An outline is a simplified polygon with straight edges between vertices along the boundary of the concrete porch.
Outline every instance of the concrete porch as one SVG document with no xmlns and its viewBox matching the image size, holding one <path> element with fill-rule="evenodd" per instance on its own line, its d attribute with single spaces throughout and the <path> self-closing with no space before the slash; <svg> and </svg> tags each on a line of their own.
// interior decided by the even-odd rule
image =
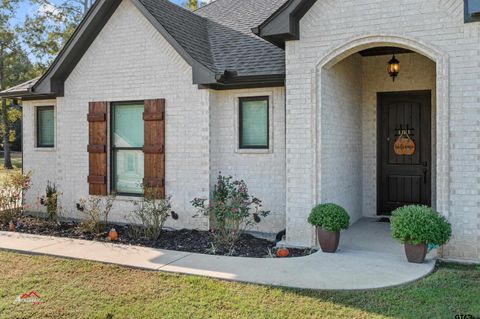
<svg viewBox="0 0 480 319">
<path fill-rule="evenodd" d="M 381 288 L 399 285 L 417 280 L 429 274 L 434 268 L 435 262 L 430 255 L 427 262 L 421 265 L 408 263 L 403 253 L 402 246 L 392 241 L 389 234 L 389 224 L 376 222 L 370 219 L 362 219 L 342 234 L 340 250 L 335 254 L 326 254 L 321 252 L 305 257 L 281 259 L 277 258 L 250 258 L 215 256 L 97 242 L 53 237 L 31 235 L 12 232 L 0 232 L 0 248 L 25 253 L 41 254 L 103 262 L 160 271 L 212 277 L 218 279 L 306 289 L 333 290 L 357 290 Z"/>
<path fill-rule="evenodd" d="M 395 241 L 391 236 L 390 223 L 386 222 L 379 222 L 380 218 L 362 218 L 351 226 L 348 230 L 344 231 L 342 234 L 339 250 L 347 252 L 348 251 L 369 251 L 379 253 L 383 253 L 397 256 L 405 259 L 405 257 L 403 245 Z M 427 258 L 435 258 L 435 252 L 431 252 Z"/>
</svg>

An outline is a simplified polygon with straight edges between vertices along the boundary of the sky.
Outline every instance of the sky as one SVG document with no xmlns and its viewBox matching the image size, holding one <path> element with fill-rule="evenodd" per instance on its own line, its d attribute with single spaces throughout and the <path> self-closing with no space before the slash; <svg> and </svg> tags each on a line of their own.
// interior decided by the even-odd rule
<svg viewBox="0 0 480 319">
<path fill-rule="evenodd" d="M 31 0 L 21 0 L 19 4 L 18 10 L 16 13 L 15 17 L 12 22 L 15 25 L 22 25 L 27 15 L 32 13 L 31 10 L 38 10 L 38 6 L 35 6 L 31 4 Z M 178 4 L 176 5 L 181 5 L 186 0 L 169 0 L 172 2 Z M 51 0 L 49 1 L 53 4 L 57 4 L 65 0 Z M 35 61 L 35 57 L 32 55 L 30 55 L 31 59 Z"/>
<path fill-rule="evenodd" d="M 28 14 L 29 10 L 33 10 L 36 8 L 31 5 L 29 0 L 22 0 L 19 9 L 17 13 L 16 23 L 21 23 L 24 19 L 27 14 Z M 172 2 L 180 5 L 180 4 L 184 2 L 184 0 L 169 0 Z M 60 1 L 58 0 L 51 0 L 52 3 L 57 3 Z"/>
</svg>

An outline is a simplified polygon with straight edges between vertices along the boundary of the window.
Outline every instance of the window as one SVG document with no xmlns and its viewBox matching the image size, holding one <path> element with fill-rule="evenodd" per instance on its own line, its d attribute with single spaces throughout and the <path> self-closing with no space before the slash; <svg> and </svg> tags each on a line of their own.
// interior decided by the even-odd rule
<svg viewBox="0 0 480 319">
<path fill-rule="evenodd" d="M 464 0 L 464 19 L 466 23 L 471 22 L 479 22 L 480 20 L 480 1 L 476 0 Z"/>
<path fill-rule="evenodd" d="M 144 127 L 143 116 L 144 106 L 143 102 L 132 103 L 120 103 L 112 104 L 112 114 L 111 119 L 112 123 L 111 127 L 112 131 L 111 137 L 112 153 L 112 190 L 124 195 L 141 195 L 143 191 L 142 186 L 144 175 L 144 155 L 142 150 L 144 142 Z"/>
<path fill-rule="evenodd" d="M 240 149 L 269 149 L 269 97 L 249 97 L 247 98 L 240 98 L 239 109 L 239 145 Z"/>
<path fill-rule="evenodd" d="M 54 106 L 42 106 L 36 108 L 37 114 L 36 113 L 37 123 L 37 141 L 36 146 L 40 148 L 54 147 Z"/>
</svg>

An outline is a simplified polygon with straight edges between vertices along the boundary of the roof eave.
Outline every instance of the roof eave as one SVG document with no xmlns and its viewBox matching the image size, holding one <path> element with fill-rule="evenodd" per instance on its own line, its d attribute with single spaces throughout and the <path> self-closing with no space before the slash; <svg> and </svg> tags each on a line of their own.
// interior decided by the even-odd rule
<svg viewBox="0 0 480 319">
<path fill-rule="evenodd" d="M 28 90 L 24 91 L 4 92 L 0 92 L 0 98 L 12 99 L 25 100 L 36 100 L 55 99 L 57 95 L 51 94 L 37 94 L 32 92 Z"/>
<path fill-rule="evenodd" d="M 286 40 L 287 41 L 300 39 L 300 20 L 316 2 L 316 0 L 289 0 L 260 25 L 252 30 L 253 33 L 277 46 L 284 48 Z"/>
<path fill-rule="evenodd" d="M 47 71 L 32 88 L 33 93 L 41 95 L 47 95 L 64 96 L 64 82 L 88 49 L 90 45 L 95 39 L 121 2 L 123 0 L 98 0 L 94 4 L 64 47 L 60 52 L 50 67 Z M 204 84 L 215 83 L 215 72 L 206 67 L 196 60 L 175 40 L 155 17 L 137 0 L 131 0 L 134 5 L 174 48 L 192 68 L 193 78 L 193 84 Z"/>
<path fill-rule="evenodd" d="M 253 88 L 272 87 L 281 87 L 285 86 L 285 74 L 264 74 L 262 75 L 240 76 L 232 76 L 225 78 L 221 78 L 215 83 L 200 85 L 199 84 L 199 88 L 206 89 L 220 90 L 241 89 Z"/>
<path fill-rule="evenodd" d="M 39 94 L 54 94 L 59 96 L 63 96 L 64 90 L 64 81 L 77 64 L 95 38 L 100 32 L 122 0 L 97 0 L 87 13 L 85 17 L 55 59 L 47 71 L 32 88 L 32 92 Z"/>
<path fill-rule="evenodd" d="M 136 7 L 157 30 L 177 52 L 192 68 L 193 84 L 203 84 L 215 82 L 215 72 L 211 70 L 196 60 L 182 47 L 156 18 L 146 9 L 144 5 L 137 0 L 132 0 L 132 2 Z"/>
</svg>

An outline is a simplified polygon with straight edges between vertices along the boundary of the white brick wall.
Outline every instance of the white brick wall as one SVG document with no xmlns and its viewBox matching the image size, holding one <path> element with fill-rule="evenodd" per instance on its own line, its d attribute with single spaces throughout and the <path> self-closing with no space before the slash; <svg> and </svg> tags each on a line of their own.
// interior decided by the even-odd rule
<svg viewBox="0 0 480 319">
<path fill-rule="evenodd" d="M 174 209 L 179 213 L 181 219 L 167 224 L 174 227 L 207 228 L 206 218 L 193 218 L 194 212 L 189 201 L 198 196 L 209 196 L 209 90 L 199 90 L 192 82 L 192 72 L 190 67 L 159 33 L 129 1 L 124 1 L 111 18 L 68 78 L 65 84 L 65 96 L 57 100 L 57 152 L 42 162 L 38 160 L 40 155 L 29 148 L 25 149 L 26 168 L 35 168 L 36 174 L 35 182 L 44 182 L 47 178 L 44 173 L 55 176 L 63 195 L 62 202 L 64 215 L 80 217 L 74 206 L 79 198 L 88 196 L 88 155 L 87 151 L 88 137 L 88 124 L 86 119 L 89 101 L 123 101 L 162 98 L 166 98 L 166 192 L 173 196 Z M 119 198 L 112 212 L 112 221 L 126 222 L 124 217 L 133 209 L 129 198 Z M 29 140 L 34 125 L 28 115 L 31 111 L 27 105 L 25 120 L 25 140 Z M 44 171 L 42 163 L 47 167 Z"/>
<path fill-rule="evenodd" d="M 327 152 L 318 152 L 324 144 L 340 157 L 343 153 L 333 149 L 333 142 L 355 135 L 362 128 L 363 176 L 363 215 L 375 210 L 372 202 L 375 179 L 371 162 L 374 157 L 374 103 L 371 98 L 376 90 L 415 89 L 432 88 L 432 73 L 434 65 L 426 60 L 405 58 L 401 74 L 395 88 L 388 80 L 373 82 L 370 78 L 378 78 L 377 72 L 385 73 L 385 64 L 375 58 L 363 59 L 363 70 L 370 69 L 361 79 L 347 72 L 354 70 L 353 63 L 337 66 L 341 74 L 324 72 L 342 59 L 363 48 L 393 44 L 416 50 L 436 62 L 436 106 L 434 126 L 437 142 L 434 146 L 437 160 L 436 206 L 453 224 L 454 238 L 444 251 L 444 257 L 475 260 L 480 260 L 480 146 L 478 142 L 480 117 L 480 23 L 463 24 L 463 0 L 438 0 L 430 1 L 402 0 L 394 5 L 382 0 L 317 1 L 301 22 L 301 40 L 288 42 L 286 46 L 287 75 L 286 108 L 283 104 L 284 89 L 268 89 L 216 92 L 198 89 L 192 82 L 190 67 L 135 8 L 129 1 L 125 0 L 102 31 L 66 81 L 65 96 L 56 100 L 57 132 L 56 149 L 52 151 L 34 150 L 34 104 L 43 105 L 44 101 L 26 102 L 24 116 L 25 168 L 35 170 L 34 186 L 26 201 L 33 206 L 35 197 L 42 194 L 47 180 L 57 181 L 63 194 L 62 204 L 66 215 L 79 217 L 73 206 L 79 198 L 87 196 L 88 158 L 87 154 L 88 134 L 86 117 L 89 101 L 120 101 L 165 98 L 167 102 L 166 188 L 181 219 L 170 226 L 207 228 L 207 220 L 192 217 L 191 198 L 207 195 L 218 171 L 245 179 L 254 194 L 265 200 L 266 206 L 278 215 L 267 218 L 268 223 L 259 226 L 259 230 L 280 230 L 286 223 L 288 243 L 308 246 L 314 244 L 314 232 L 305 220 L 312 206 L 322 199 L 346 200 L 327 187 L 336 178 L 330 170 L 339 172 L 340 166 L 356 167 L 360 164 L 353 158 L 360 150 L 351 148 L 349 155 L 338 162 Z M 271 94 L 273 102 L 273 152 L 262 154 L 236 153 L 235 101 L 239 95 L 258 94 Z M 363 82 L 361 115 L 357 107 L 350 115 L 343 107 L 355 104 L 359 94 L 356 86 L 339 82 L 340 78 Z M 124 217 L 131 209 L 131 202 L 122 198 L 115 207 L 113 217 L 117 221 L 125 221 Z M 335 121 L 344 121 L 352 131 L 328 138 Z M 352 212 L 360 200 L 356 192 L 345 204 Z M 322 117 L 322 108 L 336 109 L 329 117 Z M 359 175 L 347 177 L 358 186 Z M 346 189 L 348 185 L 342 180 L 337 189 Z M 364 119 L 355 124 L 353 120 L 357 116 Z M 330 94 L 331 100 L 322 99 Z"/>
<path fill-rule="evenodd" d="M 287 208 L 287 240 L 292 243 L 313 244 L 314 235 L 305 220 L 315 200 L 317 190 L 316 181 L 309 176 L 315 176 L 318 169 L 315 165 L 317 138 L 315 131 L 317 127 L 315 114 L 322 101 L 317 91 L 319 71 L 318 67 L 346 51 L 350 54 L 360 49 L 391 44 L 407 47 L 423 53 L 437 62 L 437 114 L 436 118 L 437 140 L 437 207 L 453 224 L 454 238 L 444 251 L 444 256 L 452 258 L 480 260 L 480 216 L 478 212 L 480 189 L 480 165 L 478 160 L 480 145 L 477 140 L 480 120 L 480 23 L 463 24 L 463 0 L 440 0 L 428 1 L 402 0 L 393 5 L 389 2 L 380 0 L 349 0 L 345 1 L 325 0 L 318 1 L 302 19 L 300 41 L 289 41 L 286 46 L 287 74 Z M 385 64 L 378 67 L 385 70 Z"/>
<path fill-rule="evenodd" d="M 252 229 L 264 232 L 276 232 L 285 229 L 285 101 L 284 88 L 266 88 L 259 89 L 216 91 L 211 91 L 211 104 L 210 108 L 211 116 L 211 140 L 210 144 L 211 154 L 211 184 L 215 184 L 219 171 L 224 175 L 231 175 L 238 179 L 245 180 L 251 194 L 261 199 L 264 205 L 264 209 L 272 212 Z M 238 102 L 240 97 L 248 97 L 251 96 L 269 96 L 270 118 L 270 150 L 238 150 L 238 128 Z"/>
<path fill-rule="evenodd" d="M 410 54 L 396 54 L 401 63 L 401 73 L 394 83 L 384 68 L 392 55 L 368 57 L 362 57 L 358 54 L 353 54 L 322 73 L 322 108 L 318 115 L 319 130 L 322 134 L 319 138 L 320 153 L 317 159 L 317 165 L 320 169 L 318 195 L 318 202 L 332 202 L 342 205 L 350 214 L 352 223 L 362 216 L 377 217 L 377 170 L 377 92 L 432 90 L 432 152 L 433 166 L 435 166 L 435 73 L 435 62 L 417 53 Z M 435 189 L 433 189 L 432 201 L 435 205 Z M 435 174 L 432 174 L 432 185 L 435 185 Z"/>
<path fill-rule="evenodd" d="M 45 208 L 39 204 L 38 198 L 44 195 L 46 186 L 48 181 L 56 182 L 57 150 L 56 144 L 57 140 L 57 134 L 55 134 L 55 147 L 51 148 L 36 148 L 36 107 L 41 106 L 54 106 L 55 114 L 55 122 L 57 117 L 57 113 L 56 100 L 43 100 L 39 101 L 25 101 L 23 104 L 23 115 L 22 124 L 23 130 L 23 153 L 24 159 L 23 168 L 24 172 L 33 172 L 31 189 L 26 194 L 25 202 L 28 210 L 39 212 L 46 212 Z"/>
<path fill-rule="evenodd" d="M 87 177 L 88 173 L 88 124 L 86 119 L 89 101 L 103 101 L 114 102 L 162 98 L 166 99 L 166 193 L 173 196 L 174 209 L 181 216 L 177 222 L 169 221 L 167 227 L 208 228 L 207 218 L 193 218 L 194 211 L 189 202 L 195 197 L 208 197 L 210 188 L 219 171 L 246 180 L 252 194 L 264 200 L 265 208 L 273 213 L 253 229 L 265 232 L 276 232 L 285 228 L 285 104 L 284 88 L 220 91 L 199 90 L 192 82 L 192 69 L 129 1 L 124 1 L 98 36 L 65 83 L 65 96 L 46 104 L 57 104 L 57 135 L 56 148 L 50 151 L 36 150 L 32 144 L 35 127 L 33 105 L 46 105 L 43 101 L 24 103 L 25 168 L 34 170 L 34 186 L 26 201 L 34 212 L 43 209 L 35 204 L 37 197 L 43 194 L 47 180 L 55 181 L 63 195 L 61 200 L 64 216 L 78 218 L 82 215 L 76 211 L 75 204 L 79 199 L 88 195 Z M 265 152 L 237 152 L 237 122 L 238 96 L 270 96 L 271 116 L 271 151 Z M 112 212 L 111 221 L 126 222 L 125 216 L 132 210 L 131 198 L 119 197 Z"/>
<path fill-rule="evenodd" d="M 362 109 L 362 89 L 361 85 L 362 77 L 362 63 L 360 55 L 354 55 L 342 61 L 332 68 L 322 74 L 322 95 L 325 99 L 318 122 L 320 126 L 320 139 L 321 152 L 317 159 L 321 172 L 318 202 L 339 204 L 347 210 L 351 218 L 352 224 L 362 216 L 362 123 L 361 119 Z"/>
</svg>

